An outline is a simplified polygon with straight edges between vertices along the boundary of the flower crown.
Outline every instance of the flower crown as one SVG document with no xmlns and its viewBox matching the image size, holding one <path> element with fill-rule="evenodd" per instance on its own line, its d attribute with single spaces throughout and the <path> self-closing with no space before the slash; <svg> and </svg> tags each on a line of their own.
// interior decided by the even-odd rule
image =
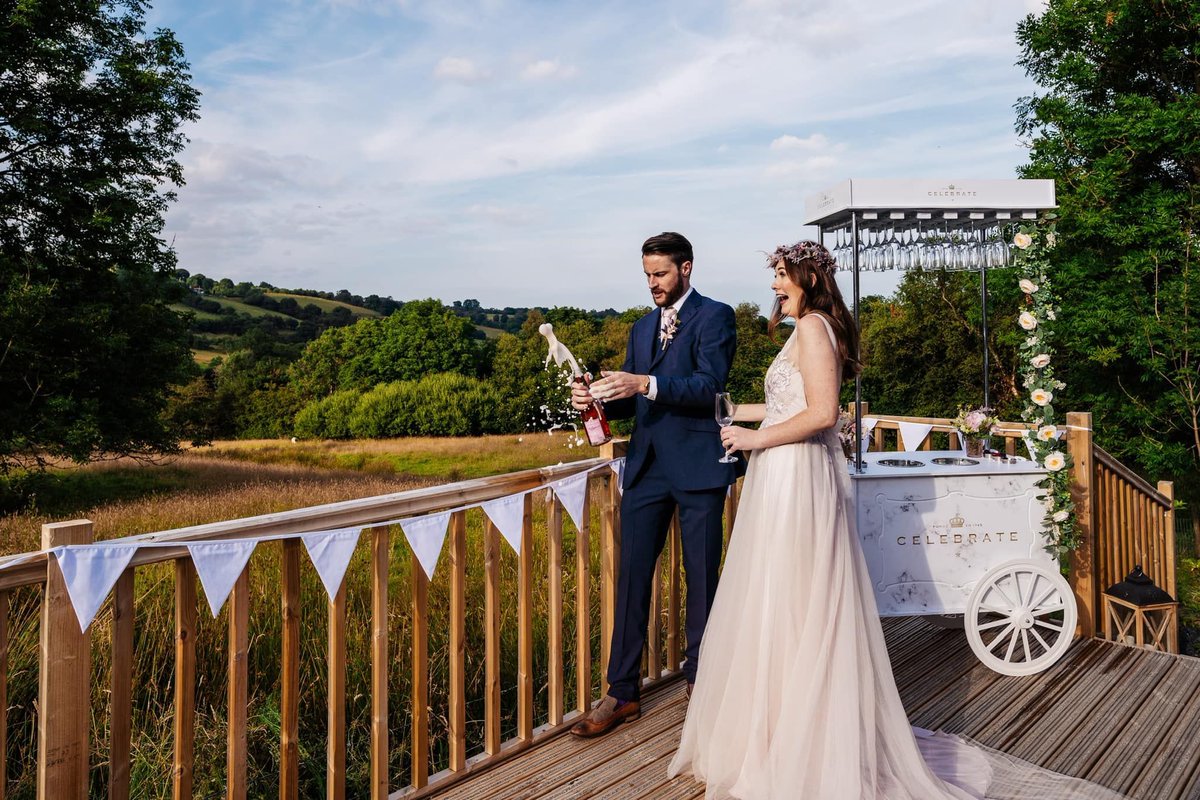
<svg viewBox="0 0 1200 800">
<path fill-rule="evenodd" d="M 836 270 L 836 263 L 833 257 L 823 245 L 811 240 L 802 240 L 792 245 L 784 246 L 778 246 L 768 257 L 768 266 L 775 267 L 781 260 L 794 264 L 799 264 L 802 260 L 811 259 L 817 267 L 832 277 Z"/>
</svg>

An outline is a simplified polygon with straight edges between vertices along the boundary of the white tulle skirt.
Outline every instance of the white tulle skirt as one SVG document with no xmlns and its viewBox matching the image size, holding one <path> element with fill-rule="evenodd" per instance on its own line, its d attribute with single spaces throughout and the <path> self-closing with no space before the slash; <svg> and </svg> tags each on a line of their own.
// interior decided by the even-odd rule
<svg viewBox="0 0 1200 800">
<path fill-rule="evenodd" d="M 849 485 L 840 449 L 831 433 L 819 441 L 794 444 L 753 452 L 716 598 L 702 643 L 698 674 L 671 775 L 690 773 L 706 784 L 706 797 L 746 800 L 924 800 L 979 798 L 1117 798 L 1109 790 L 1047 771 L 949 735 L 911 729 L 896 688 L 849 502 Z"/>
</svg>

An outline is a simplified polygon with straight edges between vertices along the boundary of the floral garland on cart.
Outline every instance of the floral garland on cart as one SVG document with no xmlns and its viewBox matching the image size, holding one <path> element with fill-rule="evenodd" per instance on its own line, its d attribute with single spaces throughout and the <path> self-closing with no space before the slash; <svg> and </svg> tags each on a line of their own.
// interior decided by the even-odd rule
<svg viewBox="0 0 1200 800">
<path fill-rule="evenodd" d="M 1043 531 L 1051 547 L 1059 552 L 1074 549 L 1079 543 L 1073 515 L 1074 506 L 1070 494 L 1069 468 L 1072 462 L 1060 438 L 1064 431 L 1053 405 L 1055 394 L 1065 388 L 1065 384 L 1054 377 L 1054 327 L 1059 309 L 1049 276 L 1049 252 L 1056 245 L 1055 214 L 1049 213 L 1036 221 L 1019 225 L 1013 239 L 1014 255 L 1024 302 L 1017 322 L 1027 335 L 1019 349 L 1027 402 L 1021 417 L 1034 428 L 1027 438 L 1034 460 L 1049 471 L 1040 486 L 1045 489 L 1046 522 Z"/>
</svg>

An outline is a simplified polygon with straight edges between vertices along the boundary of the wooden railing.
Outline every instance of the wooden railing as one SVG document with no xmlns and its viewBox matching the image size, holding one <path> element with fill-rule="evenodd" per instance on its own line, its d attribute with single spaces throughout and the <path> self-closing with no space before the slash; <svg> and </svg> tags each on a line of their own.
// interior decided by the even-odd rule
<svg viewBox="0 0 1200 800">
<path fill-rule="evenodd" d="M 593 469 L 624 451 L 621 443 L 608 446 L 600 459 L 121 540 L 181 545 L 140 549 L 114 589 L 111 622 L 81 633 L 56 560 L 43 552 L 0 574 L 0 737 L 5 733 L 9 592 L 42 583 L 37 796 L 46 800 L 85 798 L 88 790 L 92 699 L 89 683 L 93 646 L 111 647 L 108 720 L 108 798 L 129 798 L 135 627 L 134 571 L 164 561 L 174 565 L 173 798 L 192 798 L 195 770 L 197 575 L 183 543 L 362 526 L 369 554 L 370 614 L 370 659 L 370 798 L 420 797 L 568 728 L 604 689 L 615 600 L 620 533 L 619 492 L 612 469 Z M 389 774 L 389 688 L 388 667 L 397 654 L 389 636 L 389 614 L 398 600 L 389 596 L 389 574 L 403 565 L 389 565 L 397 527 L 369 527 L 374 523 L 469 506 L 543 486 L 584 470 L 591 470 L 583 524 L 575 533 L 573 564 L 564 562 L 564 510 L 551 491 L 545 491 L 544 523 L 535 531 L 534 494 L 526 494 L 515 590 L 517 628 L 515 736 L 506 742 L 502 735 L 502 695 L 502 649 L 501 608 L 515 587 L 501 585 L 501 534 L 478 508 L 452 513 L 444 555 L 434 580 L 448 583 L 447 716 L 444 768 L 431 774 L 429 623 L 430 583 L 413 554 L 408 570 L 411 606 L 409 771 L 406 775 Z M 294 538 L 260 543 L 259 547 L 280 547 L 281 604 L 279 797 L 300 797 L 300 662 L 301 542 Z M 240 576 L 228 601 L 226 797 L 247 798 L 247 730 L 250 566 Z M 332 800 L 346 797 L 347 581 L 328 606 L 326 796 Z M 678 676 L 681 648 L 680 539 L 676 522 L 660 565 L 646 654 L 647 684 Z M 483 735 L 479 752 L 467 752 L 467 564 L 471 556 L 467 516 L 482 530 L 484 660 Z M 92 523 L 84 520 L 44 526 L 43 549 L 93 541 Z M 563 641 L 564 576 L 575 583 L 574 643 Z M 534 652 L 546 647 L 545 701 L 535 703 Z M 543 581 L 538 596 L 544 596 L 545 638 L 534 644 L 534 585 Z M 573 650 L 573 695 L 565 697 L 564 656 Z M 544 576 L 534 575 L 534 553 L 547 564 Z M 4 741 L 0 738 L 0 775 L 7 775 Z M 111 632 L 108 642 L 92 641 L 98 628 Z M 597 544 L 599 575 L 593 564 Z"/>
<path fill-rule="evenodd" d="M 592 471 L 583 524 L 575 533 L 572 560 L 564 547 L 564 510 L 548 489 L 540 511 L 526 494 L 515 585 L 503 583 L 501 534 L 476 508 L 451 514 L 446 550 L 434 583 L 447 598 L 445 740 L 430 740 L 430 582 L 411 552 L 407 564 L 392 565 L 394 529 L 374 523 L 465 507 L 529 490 L 601 465 L 624 452 L 620 443 L 607 446 L 599 459 L 121 540 L 179 545 L 139 550 L 114 589 L 107 642 L 94 642 L 96 626 L 81 634 L 56 561 L 43 551 L 0 573 L 0 775 L 5 775 L 10 592 L 41 583 L 37 797 L 46 800 L 86 798 L 89 779 L 89 726 L 94 712 L 89 684 L 93 646 L 111 650 L 107 735 L 109 799 L 129 798 L 135 633 L 135 570 L 168 561 L 174 570 L 174 643 L 172 797 L 193 797 L 197 610 L 196 573 L 184 543 L 366 526 L 370 596 L 368 659 L 370 663 L 370 798 L 420 798 L 563 731 L 605 690 L 621 537 L 619 490 L 608 468 Z M 1068 447 L 1074 459 L 1072 482 L 1083 546 L 1071 556 L 1073 582 L 1085 635 L 1096 631 L 1098 592 L 1138 563 L 1167 591 L 1175 593 L 1171 484 L 1154 489 L 1092 444 L 1090 414 L 1068 415 Z M 298 798 L 300 791 L 301 550 L 297 539 L 260 544 L 280 549 L 280 682 L 279 797 Z M 234 586 L 227 613 L 227 798 L 248 797 L 247 713 L 250 651 L 249 566 Z M 328 604 L 325 786 L 328 800 L 346 798 L 347 596 L 346 583 Z M 657 571 L 644 665 L 648 684 L 678 678 L 682 648 L 680 535 L 675 521 Z M 407 775 L 390 772 L 389 699 L 388 667 L 397 647 L 390 640 L 389 614 L 398 602 L 388 592 L 397 570 L 408 572 L 411 628 L 407 645 L 411 668 Z M 479 746 L 469 752 L 467 705 L 468 612 L 467 579 L 479 581 L 468 562 L 483 573 L 483 721 Z M 516 595 L 515 735 L 505 741 L 502 666 L 505 662 L 501 608 Z M 872 436 L 875 448 L 898 445 L 887 432 L 907 421 L 933 425 L 921 449 L 951 446 L 949 419 L 871 415 L 880 419 Z M 44 526 L 43 549 L 92 541 L 92 523 L 85 520 Z M 1026 425 L 1001 422 L 1006 452 L 1015 453 Z M 545 648 L 545 699 L 540 706 L 533 657 Z M 564 613 L 573 599 L 574 642 L 564 640 Z M 726 505 L 727 531 L 736 513 L 738 493 L 734 486 Z M 545 637 L 535 642 L 535 615 L 544 613 Z M 544 579 L 535 572 L 535 557 L 544 563 Z"/>
</svg>

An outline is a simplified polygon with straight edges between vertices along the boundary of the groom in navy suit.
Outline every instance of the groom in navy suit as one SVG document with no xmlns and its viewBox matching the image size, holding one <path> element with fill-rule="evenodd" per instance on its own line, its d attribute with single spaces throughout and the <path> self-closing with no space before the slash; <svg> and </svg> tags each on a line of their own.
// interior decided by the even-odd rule
<svg viewBox="0 0 1200 800">
<path fill-rule="evenodd" d="M 641 658 L 646 638 L 654 570 L 676 508 L 679 512 L 687 591 L 686 660 L 684 668 L 689 694 L 695 678 L 701 639 L 716 590 L 722 543 L 722 511 L 727 488 L 736 479 L 735 464 L 718 463 L 723 451 L 714 415 L 715 395 L 724 390 L 736 346 L 734 311 L 728 305 L 706 298 L 691 288 L 692 246 L 681 234 L 668 232 L 650 238 L 641 246 L 644 271 L 656 308 L 632 325 L 622 370 L 605 373 L 588 388 L 575 385 L 572 400 L 576 408 L 585 408 L 593 398 L 603 401 L 609 419 L 635 417 L 636 426 L 627 448 L 621 508 L 622 536 L 616 607 L 607 678 L 610 693 L 570 732 L 582 736 L 596 736 L 640 715 Z"/>
</svg>

